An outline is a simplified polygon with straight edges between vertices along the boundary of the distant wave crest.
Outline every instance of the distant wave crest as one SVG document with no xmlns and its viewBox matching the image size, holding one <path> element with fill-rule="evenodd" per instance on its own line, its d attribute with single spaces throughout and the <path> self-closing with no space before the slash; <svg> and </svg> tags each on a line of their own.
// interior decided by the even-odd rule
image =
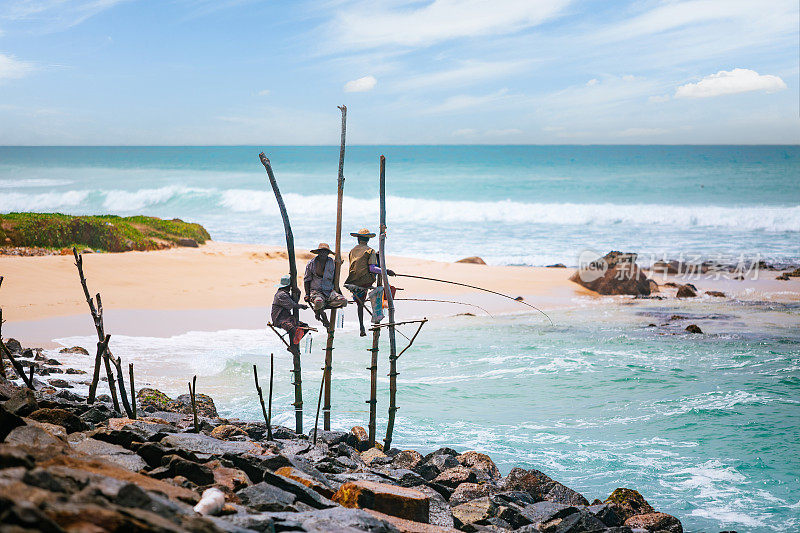
<svg viewBox="0 0 800 533">
<path fill-rule="evenodd" d="M 443 223 L 496 223 L 512 225 L 559 225 L 608 227 L 613 226 L 660 226 L 678 228 L 728 228 L 732 229 L 781 232 L 800 232 L 800 206 L 690 206 L 663 204 L 559 203 L 529 203 L 511 200 L 493 201 L 464 201 L 412 198 L 395 196 L 387 198 L 393 219 L 407 222 L 433 225 Z M 110 212 L 129 213 L 151 206 L 167 204 L 180 206 L 182 210 L 213 211 L 226 210 L 239 213 L 258 212 L 278 215 L 274 194 L 270 190 L 194 188 L 178 185 L 171 185 L 159 188 L 146 188 L 133 191 L 118 190 L 100 191 L 69 191 L 57 193 L 28 194 L 12 192 L 3 194 L 0 211 L 69 209 L 79 207 L 84 211 L 102 210 Z M 290 213 L 306 213 L 312 205 L 316 217 L 335 217 L 336 195 L 306 195 L 288 193 L 282 196 Z M 368 199 L 345 196 L 344 210 L 373 218 L 378 217 L 378 203 L 376 198 Z"/>
<path fill-rule="evenodd" d="M 591 204 L 563 203 L 527 203 L 509 200 L 490 202 L 435 200 L 399 197 L 391 197 L 386 200 L 391 206 L 392 217 L 400 220 L 434 224 L 438 222 L 446 222 L 563 225 L 658 225 L 678 227 L 716 227 L 774 231 L 800 231 L 800 206 L 758 206 L 738 207 L 716 206 L 683 206 L 664 204 L 635 204 L 629 205 L 605 203 Z M 272 192 L 238 189 L 222 191 L 220 205 L 235 212 L 268 211 L 277 210 Z M 315 206 L 315 212 L 321 216 L 335 214 L 336 204 L 335 195 L 302 195 L 289 193 L 283 196 L 289 212 L 306 211 L 309 205 Z M 369 216 L 377 217 L 378 207 L 376 199 L 344 198 L 344 209 L 352 209 Z"/>
</svg>

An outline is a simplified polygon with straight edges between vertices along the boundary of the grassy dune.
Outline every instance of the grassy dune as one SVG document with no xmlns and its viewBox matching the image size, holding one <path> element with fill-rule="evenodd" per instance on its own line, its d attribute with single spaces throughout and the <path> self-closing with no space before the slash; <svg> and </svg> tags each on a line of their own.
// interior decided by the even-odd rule
<svg viewBox="0 0 800 533">
<path fill-rule="evenodd" d="M 0 214 L 0 246 L 53 248 L 58 249 L 75 246 L 111 252 L 119 252 L 135 250 L 154 250 L 175 246 L 180 239 L 192 239 L 201 244 L 210 239 L 208 232 L 199 224 L 185 222 L 179 219 L 165 220 L 154 217 L 141 216 L 123 217 L 112 215 L 90 216 L 74 216 L 57 213 L 25 213 Z"/>
</svg>

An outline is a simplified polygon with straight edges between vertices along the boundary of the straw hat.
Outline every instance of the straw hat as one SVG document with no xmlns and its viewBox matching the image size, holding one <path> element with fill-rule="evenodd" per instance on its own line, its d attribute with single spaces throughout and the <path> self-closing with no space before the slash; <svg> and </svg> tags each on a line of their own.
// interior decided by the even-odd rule
<svg viewBox="0 0 800 533">
<path fill-rule="evenodd" d="M 375 233 L 371 233 L 368 229 L 364 228 L 363 228 L 356 232 L 351 232 L 350 235 L 354 237 L 358 237 L 367 238 L 367 239 L 375 237 L 376 235 Z"/>
<path fill-rule="evenodd" d="M 286 275 L 282 276 L 279 283 L 275 285 L 276 287 L 281 288 L 289 287 L 291 284 L 291 276 L 289 275 Z"/>
<path fill-rule="evenodd" d="M 311 250 L 312 253 L 317 254 L 322 253 L 320 252 L 326 251 L 329 253 L 333 253 L 333 252 L 327 243 L 319 243 L 318 247 L 315 249 Z"/>
</svg>

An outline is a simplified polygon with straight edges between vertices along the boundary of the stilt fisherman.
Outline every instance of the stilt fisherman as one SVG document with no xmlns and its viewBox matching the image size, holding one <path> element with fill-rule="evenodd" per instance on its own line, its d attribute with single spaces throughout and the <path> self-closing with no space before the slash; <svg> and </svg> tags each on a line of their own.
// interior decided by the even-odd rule
<svg viewBox="0 0 800 533">
<path fill-rule="evenodd" d="M 382 300 L 383 287 L 372 288 L 376 281 L 376 275 L 381 274 L 378 258 L 378 253 L 368 245 L 369 239 L 377 235 L 364 228 L 350 235 L 357 238 L 357 245 L 349 252 L 349 273 L 344 285 L 353 295 L 356 304 L 361 336 L 366 336 L 363 318 L 363 313 L 366 300 L 370 299 L 371 304 L 372 323 L 378 323 L 383 319 Z M 387 274 L 391 276 L 396 274 L 391 270 L 387 269 Z"/>
<path fill-rule="evenodd" d="M 316 317 L 325 327 L 329 327 L 329 322 L 324 312 L 325 309 L 339 308 L 347 306 L 347 300 L 340 292 L 341 290 L 334 286 L 335 260 L 329 256 L 333 253 L 328 244 L 320 243 L 317 248 L 310 251 L 317 256 L 307 264 L 304 276 L 305 298 L 314 311 Z"/>
<path fill-rule="evenodd" d="M 291 279 L 290 275 L 284 275 L 277 286 L 278 288 L 274 297 L 271 312 L 271 319 L 273 326 L 283 329 L 289 334 L 289 345 L 298 345 L 307 330 L 308 324 L 294 320 L 294 309 L 308 309 L 307 305 L 296 302 L 290 293 L 291 285 Z"/>
</svg>

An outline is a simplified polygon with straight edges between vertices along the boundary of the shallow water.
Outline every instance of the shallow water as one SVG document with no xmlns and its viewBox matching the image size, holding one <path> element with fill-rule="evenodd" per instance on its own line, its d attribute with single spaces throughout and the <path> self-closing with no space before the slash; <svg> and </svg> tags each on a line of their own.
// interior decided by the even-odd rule
<svg viewBox="0 0 800 533">
<path fill-rule="evenodd" d="M 540 316 L 524 314 L 487 318 L 462 316 L 434 320 L 425 326 L 414 347 L 399 359 L 399 407 L 394 446 L 430 450 L 446 445 L 462 450 L 476 449 L 490 454 L 505 474 L 514 466 L 538 468 L 588 497 L 604 499 L 616 486 L 638 488 L 657 509 L 680 517 L 687 531 L 797 531 L 800 526 L 800 460 L 796 443 L 800 442 L 800 314 L 799 306 L 700 300 L 674 308 L 671 302 L 593 301 L 577 299 L 572 307 L 551 313 L 557 326 L 544 326 Z M 174 396 L 185 392 L 187 378 L 197 372 L 199 390 L 214 397 L 223 416 L 260 419 L 260 409 L 252 384 L 252 364 L 258 364 L 263 383 L 268 373 L 268 352 L 275 351 L 275 421 L 293 427 L 289 355 L 270 331 L 228 330 L 219 332 L 194 332 L 167 338 L 113 337 L 115 353 L 136 364 L 139 387 L 147 382 Z M 355 335 L 352 310 L 347 309 L 344 330 L 337 335 L 334 370 L 333 417 L 335 430 L 367 423 L 368 341 Z M 324 338 L 318 333 L 304 358 L 305 430 L 311 429 L 321 373 Z M 388 407 L 387 348 L 384 335 L 379 373 L 379 436 L 383 435 Z M 64 344 L 94 345 L 90 336 L 61 339 Z M 682 331 L 687 323 L 697 323 L 707 335 L 691 335 Z M 687 316 L 689 320 L 667 321 L 674 314 Z"/>
</svg>

